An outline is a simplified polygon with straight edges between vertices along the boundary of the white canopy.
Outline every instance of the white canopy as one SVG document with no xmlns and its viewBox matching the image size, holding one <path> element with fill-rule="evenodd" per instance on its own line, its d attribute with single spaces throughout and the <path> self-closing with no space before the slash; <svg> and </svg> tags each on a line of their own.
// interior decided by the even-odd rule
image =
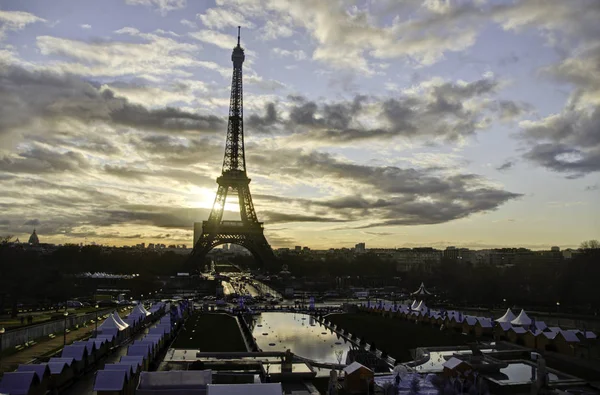
<svg viewBox="0 0 600 395">
<path fill-rule="evenodd" d="M 129 327 L 129 325 L 123 321 L 117 312 L 116 311 L 113 313 L 113 317 L 117 323 L 121 325 L 121 326 L 125 328 Z"/>
<path fill-rule="evenodd" d="M 419 302 L 415 299 L 412 303 L 410 307 L 411 310 L 413 310 L 417 307 L 418 303 Z"/>
<path fill-rule="evenodd" d="M 531 325 L 532 323 L 532 319 L 528 317 L 525 311 L 521 310 L 520 314 L 514 319 L 511 322 L 512 325 L 525 326 Z"/>
<path fill-rule="evenodd" d="M 418 305 L 414 308 L 414 310 L 421 311 L 427 310 L 428 309 L 424 302 L 422 301 L 420 301 Z"/>
<path fill-rule="evenodd" d="M 118 323 L 112 315 L 109 315 L 109 316 L 103 323 L 98 326 L 98 330 L 102 331 L 101 332 L 105 330 L 116 329 L 119 331 L 125 330 L 123 329 L 127 328 Z"/>
<path fill-rule="evenodd" d="M 140 303 L 139 305 L 138 305 L 140 309 L 148 315 L 152 314 L 146 309 L 145 309 L 144 305 Z"/>
<path fill-rule="evenodd" d="M 423 282 L 422 282 L 417 290 L 418 291 L 413 292 L 412 295 L 431 295 L 431 291 L 430 293 L 425 287 Z"/>
<path fill-rule="evenodd" d="M 501 317 L 495 320 L 496 322 L 500 323 L 505 322 L 509 322 L 513 321 L 516 317 L 509 307 L 505 314 Z"/>
<path fill-rule="evenodd" d="M 147 316 L 151 314 L 145 310 L 141 304 L 138 304 L 131 313 L 130 316 Z"/>
</svg>

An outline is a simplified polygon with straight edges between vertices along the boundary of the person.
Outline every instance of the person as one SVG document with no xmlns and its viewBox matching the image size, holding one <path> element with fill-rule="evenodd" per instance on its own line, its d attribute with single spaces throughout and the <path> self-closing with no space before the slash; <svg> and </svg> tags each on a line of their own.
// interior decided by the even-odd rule
<svg viewBox="0 0 600 395">
<path fill-rule="evenodd" d="M 398 372 L 395 377 L 395 383 L 396 387 L 399 387 L 400 381 L 401 381 L 400 374 L 399 372 Z"/>
</svg>

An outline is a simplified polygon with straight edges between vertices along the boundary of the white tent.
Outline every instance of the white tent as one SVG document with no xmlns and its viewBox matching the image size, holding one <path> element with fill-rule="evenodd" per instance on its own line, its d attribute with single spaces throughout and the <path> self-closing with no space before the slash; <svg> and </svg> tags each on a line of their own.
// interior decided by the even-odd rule
<svg viewBox="0 0 600 395">
<path fill-rule="evenodd" d="M 411 310 L 417 309 L 416 308 L 418 304 L 418 301 L 415 299 L 412 303 L 410 307 Z"/>
<path fill-rule="evenodd" d="M 125 330 L 123 329 L 127 328 L 118 323 L 112 315 L 109 315 L 107 319 L 101 324 L 98 326 L 98 330 L 101 332 L 103 331 L 116 329 L 119 331 Z"/>
<path fill-rule="evenodd" d="M 125 328 L 129 327 L 129 325 L 123 321 L 117 312 L 116 311 L 113 313 L 113 317 L 117 323 L 121 325 L 121 326 Z"/>
<path fill-rule="evenodd" d="M 509 307 L 502 317 L 501 317 L 495 320 L 496 322 L 500 323 L 505 322 L 509 322 L 513 321 L 516 317 Z"/>
<path fill-rule="evenodd" d="M 131 313 L 130 316 L 134 316 L 132 317 L 139 316 L 147 316 L 151 314 L 145 310 L 141 304 L 138 304 Z"/>
<path fill-rule="evenodd" d="M 514 319 L 511 322 L 512 325 L 525 326 L 531 325 L 532 323 L 532 319 L 528 317 L 525 311 L 521 310 L 520 314 Z"/>
<path fill-rule="evenodd" d="M 413 292 L 412 295 L 431 295 L 431 291 L 430 293 L 425 287 L 423 282 L 422 282 L 417 290 L 418 291 Z"/>
<path fill-rule="evenodd" d="M 144 305 L 140 303 L 138 306 L 140 309 L 142 311 L 146 313 L 146 315 L 150 315 L 151 313 L 146 309 L 145 309 Z"/>
<path fill-rule="evenodd" d="M 414 310 L 419 311 L 424 311 L 428 309 L 424 302 L 422 301 L 420 301 L 418 305 L 414 308 Z"/>
</svg>

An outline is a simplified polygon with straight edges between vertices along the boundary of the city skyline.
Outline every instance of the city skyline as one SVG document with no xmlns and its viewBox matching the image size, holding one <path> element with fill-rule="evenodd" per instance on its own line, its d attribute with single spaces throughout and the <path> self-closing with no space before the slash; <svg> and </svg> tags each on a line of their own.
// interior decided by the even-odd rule
<svg viewBox="0 0 600 395">
<path fill-rule="evenodd" d="M 347 247 L 362 241 L 373 247 L 454 246 L 471 248 L 522 247 L 538 249 L 577 247 L 581 241 L 598 238 L 600 213 L 594 206 L 600 195 L 600 81 L 597 63 L 600 58 L 600 3 L 584 0 L 570 2 L 525 0 L 509 4 L 502 1 L 353 1 L 300 3 L 282 0 L 218 0 L 204 6 L 183 0 L 113 0 L 100 3 L 63 1 L 8 1 L 0 6 L 0 235 L 12 234 L 22 239 L 36 226 L 44 243 L 77 243 L 93 239 L 102 244 L 128 245 L 140 243 L 191 244 L 193 222 L 205 221 L 212 206 L 223 157 L 231 75 L 231 54 L 239 24 L 246 56 L 244 67 L 246 154 L 254 204 L 273 248 L 304 245 L 317 249 Z"/>
</svg>

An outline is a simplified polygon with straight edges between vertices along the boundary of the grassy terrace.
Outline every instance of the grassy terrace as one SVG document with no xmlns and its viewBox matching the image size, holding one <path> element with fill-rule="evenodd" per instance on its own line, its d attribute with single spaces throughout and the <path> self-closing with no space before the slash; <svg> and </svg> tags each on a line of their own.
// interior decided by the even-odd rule
<svg viewBox="0 0 600 395">
<path fill-rule="evenodd" d="M 198 349 L 203 352 L 243 352 L 247 351 L 237 322 L 235 318 L 225 314 L 197 313 L 188 319 L 183 330 L 179 334 L 172 347 L 174 348 L 193 349 Z"/>
<path fill-rule="evenodd" d="M 364 337 L 370 345 L 373 341 L 377 348 L 386 352 L 391 356 L 399 361 L 404 362 L 412 360 L 410 350 L 420 347 L 451 346 L 464 345 L 475 340 L 473 336 L 467 336 L 450 331 L 441 331 L 437 328 L 397 318 L 392 318 L 364 313 L 356 313 L 354 314 L 332 314 L 327 316 L 328 320 L 353 334 Z"/>
</svg>

